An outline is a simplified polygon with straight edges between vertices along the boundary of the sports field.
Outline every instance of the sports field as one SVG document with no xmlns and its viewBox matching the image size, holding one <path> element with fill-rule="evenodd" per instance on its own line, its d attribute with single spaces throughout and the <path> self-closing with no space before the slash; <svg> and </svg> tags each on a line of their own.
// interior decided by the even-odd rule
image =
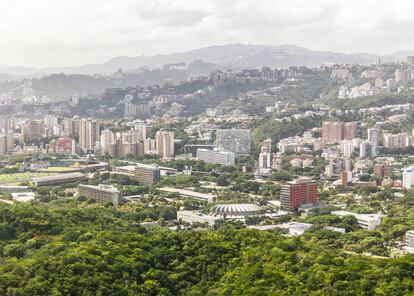
<svg viewBox="0 0 414 296">
<path fill-rule="evenodd" d="M 46 168 L 38 170 L 40 172 L 44 173 L 61 172 L 70 172 L 76 170 L 77 170 L 77 168 L 65 167 L 49 167 L 47 168 Z"/>
</svg>

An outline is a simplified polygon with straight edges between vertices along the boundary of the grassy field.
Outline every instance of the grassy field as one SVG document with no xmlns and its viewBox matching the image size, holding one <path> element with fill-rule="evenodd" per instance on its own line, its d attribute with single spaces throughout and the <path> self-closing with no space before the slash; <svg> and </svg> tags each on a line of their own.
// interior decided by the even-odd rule
<svg viewBox="0 0 414 296">
<path fill-rule="evenodd" d="M 28 173 L 24 173 L 4 174 L 0 174 L 0 184 L 18 184 L 18 183 L 30 181 L 33 177 L 39 177 L 51 175 L 50 173 L 36 173 L 26 172 Z"/>
<path fill-rule="evenodd" d="M 47 168 L 41 169 L 38 171 L 44 173 L 61 172 L 70 172 L 76 170 L 77 170 L 77 168 L 65 167 L 49 167 Z"/>
</svg>

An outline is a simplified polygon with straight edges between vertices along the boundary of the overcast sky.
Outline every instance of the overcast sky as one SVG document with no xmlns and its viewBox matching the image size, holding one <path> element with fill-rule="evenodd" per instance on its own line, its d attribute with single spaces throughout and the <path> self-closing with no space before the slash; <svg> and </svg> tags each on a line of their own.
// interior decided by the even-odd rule
<svg viewBox="0 0 414 296">
<path fill-rule="evenodd" d="M 39 67 L 46 66 L 64 66 L 103 62 L 112 57 L 122 55 L 130 56 L 177 52 L 216 44 L 239 43 L 279 45 L 284 44 L 293 44 L 317 50 L 327 50 L 345 52 L 359 52 L 390 53 L 397 50 L 414 49 L 414 1 L 409 0 L 228 0 L 80 0 L 0 0 L 0 65 L 19 65 Z"/>
</svg>

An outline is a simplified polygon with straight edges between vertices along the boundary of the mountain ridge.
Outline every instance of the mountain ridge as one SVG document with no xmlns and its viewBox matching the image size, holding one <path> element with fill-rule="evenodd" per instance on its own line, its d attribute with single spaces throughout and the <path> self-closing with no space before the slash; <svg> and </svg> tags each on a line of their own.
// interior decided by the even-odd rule
<svg viewBox="0 0 414 296">
<path fill-rule="evenodd" d="M 106 74 L 116 72 L 120 67 L 124 70 L 130 70 L 145 67 L 160 67 L 166 64 L 177 63 L 182 62 L 189 63 L 195 60 L 201 60 L 205 62 L 238 69 L 245 68 L 253 68 L 263 66 L 267 66 L 279 68 L 285 68 L 291 66 L 298 66 L 317 67 L 324 65 L 347 63 L 368 65 L 377 62 L 379 58 L 386 61 L 397 61 L 406 58 L 407 55 L 414 55 L 414 50 L 399 51 L 389 55 L 382 55 L 367 53 L 343 53 L 331 51 L 323 51 L 313 50 L 302 47 L 287 44 L 283 45 L 267 45 L 247 44 L 233 43 L 235 44 L 215 45 L 198 48 L 187 51 L 166 54 L 131 56 L 116 56 L 102 63 L 86 64 L 77 66 L 61 67 L 46 67 L 38 69 L 34 68 L 21 66 L 11 67 L 0 66 L 0 73 L 8 74 L 20 77 L 55 73 L 76 74 Z"/>
</svg>

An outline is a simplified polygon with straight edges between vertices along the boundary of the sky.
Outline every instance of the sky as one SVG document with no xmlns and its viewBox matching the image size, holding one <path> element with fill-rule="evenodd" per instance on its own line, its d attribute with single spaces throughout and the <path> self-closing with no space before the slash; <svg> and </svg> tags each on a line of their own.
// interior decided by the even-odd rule
<svg viewBox="0 0 414 296">
<path fill-rule="evenodd" d="M 0 0 L 0 65 L 41 67 L 52 66 L 72 66 L 93 63 L 101 63 L 115 56 L 132 56 L 162 54 L 184 51 L 207 46 L 235 43 L 277 45 L 292 44 L 316 50 L 325 50 L 349 53 L 364 52 L 387 54 L 400 50 L 414 49 L 414 1 L 410 0 L 210 0 L 37 0 Z"/>
</svg>

